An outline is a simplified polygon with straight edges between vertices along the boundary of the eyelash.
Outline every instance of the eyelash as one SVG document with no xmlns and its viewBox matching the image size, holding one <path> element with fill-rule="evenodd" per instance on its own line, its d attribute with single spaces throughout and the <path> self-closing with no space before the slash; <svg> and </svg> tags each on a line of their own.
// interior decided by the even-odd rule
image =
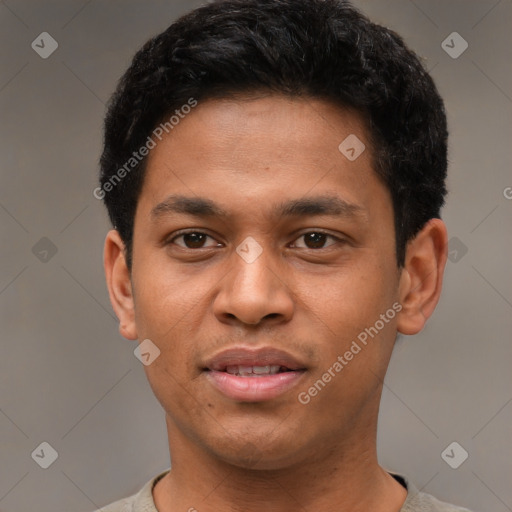
<svg viewBox="0 0 512 512">
<path fill-rule="evenodd" d="M 195 230 L 189 230 L 176 233 L 173 237 L 166 242 L 166 246 L 167 245 L 173 244 L 175 240 L 188 234 L 196 234 L 205 235 L 214 240 L 216 239 L 207 233 L 201 231 Z M 330 238 L 336 242 L 334 243 L 340 243 L 344 242 L 344 240 L 324 231 L 320 230 L 312 230 L 301 234 L 294 240 L 297 240 L 309 234 L 319 234 L 324 235 L 328 238 Z M 202 249 L 210 249 L 214 247 L 202 247 L 195 249 L 177 245 L 181 248 L 187 250 L 196 251 Z M 307 249 L 317 251 L 331 247 L 329 246 L 319 248 L 318 249 L 305 247 L 300 249 Z"/>
</svg>

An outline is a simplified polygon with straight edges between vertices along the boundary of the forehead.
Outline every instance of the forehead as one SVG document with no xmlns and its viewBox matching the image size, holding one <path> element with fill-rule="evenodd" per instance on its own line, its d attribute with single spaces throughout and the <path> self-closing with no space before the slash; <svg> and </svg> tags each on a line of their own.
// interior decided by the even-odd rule
<svg viewBox="0 0 512 512">
<path fill-rule="evenodd" d="M 262 97 L 239 97 L 235 99 L 215 99 L 202 102 L 159 141 L 148 157 L 145 179 L 139 205 L 144 214 L 151 217 L 156 207 L 172 195 L 209 197 L 217 204 L 238 212 L 257 206 L 260 211 L 267 207 L 275 212 L 277 203 L 282 204 L 286 197 L 297 199 L 310 195 L 341 196 L 346 203 L 356 205 L 369 199 L 369 194 L 377 192 L 387 194 L 373 170 L 371 146 L 364 121 L 358 114 L 323 100 L 308 98 L 291 98 L 277 95 Z"/>
</svg>

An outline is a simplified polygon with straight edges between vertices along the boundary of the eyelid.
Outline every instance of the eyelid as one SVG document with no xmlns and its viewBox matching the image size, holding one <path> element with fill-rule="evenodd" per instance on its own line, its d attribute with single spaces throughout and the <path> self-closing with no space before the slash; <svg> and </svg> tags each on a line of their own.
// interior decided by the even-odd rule
<svg viewBox="0 0 512 512">
<path fill-rule="evenodd" d="M 321 234 L 331 238 L 336 241 L 334 242 L 337 243 L 343 242 L 347 241 L 343 238 L 323 230 L 311 228 L 306 231 L 298 233 L 293 240 L 294 242 L 300 238 L 310 233 Z M 316 251 L 322 250 L 327 248 L 334 244 L 329 245 L 329 246 L 316 249 L 312 249 L 307 247 L 302 249 L 306 249 Z"/>
<path fill-rule="evenodd" d="M 198 234 L 205 235 L 218 243 L 221 243 L 211 234 L 205 231 L 204 232 L 204 228 L 196 229 L 190 228 L 188 229 L 180 230 L 174 233 L 170 236 L 165 239 L 164 243 L 165 245 L 173 243 L 175 239 L 181 236 L 189 234 Z M 184 249 L 192 250 L 196 251 L 200 249 L 209 249 L 214 246 L 206 247 L 202 247 L 198 249 L 192 249 L 175 244 Z"/>
</svg>

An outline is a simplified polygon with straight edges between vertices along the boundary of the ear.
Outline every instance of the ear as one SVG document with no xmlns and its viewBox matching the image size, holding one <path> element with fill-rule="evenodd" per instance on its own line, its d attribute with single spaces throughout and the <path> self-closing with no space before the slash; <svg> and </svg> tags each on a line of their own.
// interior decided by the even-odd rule
<svg viewBox="0 0 512 512">
<path fill-rule="evenodd" d="M 447 231 L 444 222 L 439 219 L 431 219 L 407 246 L 404 266 L 400 278 L 399 293 L 402 309 L 397 317 L 397 328 L 400 333 L 408 335 L 416 334 L 422 330 L 427 320 L 433 312 L 438 302 L 441 293 L 444 270 L 447 258 Z"/>
<path fill-rule="evenodd" d="M 125 256 L 125 246 L 117 230 L 111 230 L 107 235 L 104 248 L 104 266 L 111 303 L 120 323 L 119 328 L 120 334 L 127 339 L 134 340 L 138 339 L 135 323 L 134 303 L 130 272 L 127 266 Z"/>
</svg>

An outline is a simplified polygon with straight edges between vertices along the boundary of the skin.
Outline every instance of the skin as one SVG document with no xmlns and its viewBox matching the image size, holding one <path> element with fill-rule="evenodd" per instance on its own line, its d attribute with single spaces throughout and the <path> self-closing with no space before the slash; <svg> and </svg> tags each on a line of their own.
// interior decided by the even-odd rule
<svg viewBox="0 0 512 512">
<path fill-rule="evenodd" d="M 149 154 L 147 172 L 135 215 L 132 270 L 127 269 L 123 243 L 117 231 L 111 230 L 106 237 L 104 261 L 111 300 L 124 338 L 154 341 L 162 353 L 151 365 L 144 367 L 150 384 L 165 412 L 173 470 L 154 487 L 153 494 L 158 511 L 257 511 L 332 510 L 389 512 L 400 510 L 407 491 L 377 464 L 376 428 L 383 381 L 397 333 L 414 334 L 420 331 L 438 303 L 446 257 L 447 235 L 443 221 L 433 218 L 408 245 L 404 268 L 397 268 L 391 195 L 373 169 L 372 150 L 364 123 L 357 113 L 314 98 L 291 99 L 277 94 L 203 101 Z M 202 369 L 207 358 L 236 344 L 251 347 L 272 346 L 289 352 L 308 368 L 296 387 L 268 402 L 238 402 L 227 398 L 211 386 Z M 297 393 L 308 390 L 366 328 L 373 325 L 396 302 L 403 308 L 306 406 L 298 401 Z M 282 202 L 333 195 L 357 207 L 340 215 L 281 215 L 273 208 Z M 172 195 L 210 199 L 229 214 L 224 218 L 178 214 L 160 205 L 157 215 L 150 213 Z M 352 133 L 365 143 L 366 149 L 353 163 L 340 153 L 338 145 Z M 262 255 L 248 264 L 235 250 L 250 235 L 262 247 Z M 205 233 L 208 237 L 178 236 L 178 230 Z M 328 234 L 311 241 L 305 234 L 319 231 Z"/>
</svg>

